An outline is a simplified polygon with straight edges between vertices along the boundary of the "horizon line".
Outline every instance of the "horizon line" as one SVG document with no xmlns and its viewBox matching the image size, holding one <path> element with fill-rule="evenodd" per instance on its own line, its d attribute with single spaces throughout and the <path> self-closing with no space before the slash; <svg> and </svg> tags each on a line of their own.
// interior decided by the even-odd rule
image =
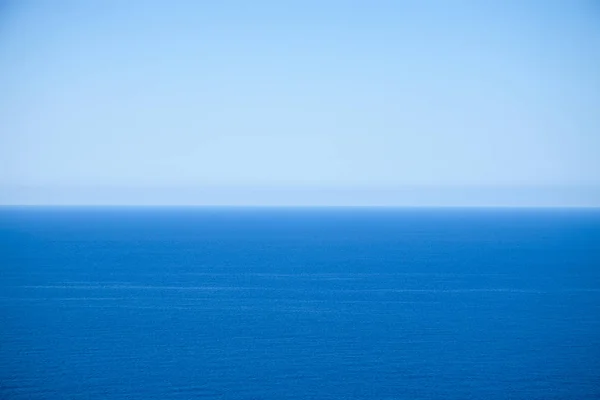
<svg viewBox="0 0 600 400">
<path fill-rule="evenodd" d="M 325 208 L 332 209 L 413 209 L 600 209 L 600 205 L 386 205 L 332 204 L 327 205 L 313 204 L 300 204 L 296 205 L 290 204 L 182 204 L 0 204 L 0 208 L 203 208 L 207 209 L 224 208 L 247 209 L 247 208 L 276 209 L 321 209 Z"/>
</svg>

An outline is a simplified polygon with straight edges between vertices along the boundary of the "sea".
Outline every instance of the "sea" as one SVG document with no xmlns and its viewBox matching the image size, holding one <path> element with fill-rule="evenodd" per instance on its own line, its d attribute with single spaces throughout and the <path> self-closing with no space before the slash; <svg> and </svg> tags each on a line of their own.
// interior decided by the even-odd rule
<svg viewBox="0 0 600 400">
<path fill-rule="evenodd" d="M 254 400 L 495 399 L 600 399 L 600 209 L 386 208 L 45 207 L 1 207 L 0 212 L 0 400 L 75 399 L 97 400 L 240 399 Z"/>
</svg>

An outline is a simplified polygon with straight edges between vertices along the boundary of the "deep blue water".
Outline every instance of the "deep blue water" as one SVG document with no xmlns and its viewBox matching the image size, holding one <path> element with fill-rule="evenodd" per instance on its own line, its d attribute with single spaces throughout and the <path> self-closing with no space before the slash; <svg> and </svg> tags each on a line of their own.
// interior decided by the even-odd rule
<svg viewBox="0 0 600 400">
<path fill-rule="evenodd" d="M 587 210 L 379 209 L 1 208 L 0 213 L 0 399 L 8 399 L 428 399 L 600 399 L 600 211 Z"/>
</svg>

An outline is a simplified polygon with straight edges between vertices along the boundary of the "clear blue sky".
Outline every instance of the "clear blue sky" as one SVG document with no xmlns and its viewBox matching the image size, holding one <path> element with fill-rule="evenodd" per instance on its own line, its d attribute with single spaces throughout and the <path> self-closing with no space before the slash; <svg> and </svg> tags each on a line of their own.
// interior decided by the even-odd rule
<svg viewBox="0 0 600 400">
<path fill-rule="evenodd" d="M 600 204 L 600 55 L 600 5 L 593 1 L 168 1 L 47 1 L 0 1 L 0 203 L 98 203 L 290 204 L 381 204 L 415 205 L 494 204 L 494 190 L 502 191 L 509 205 Z M 427 193 L 409 197 L 397 194 L 420 187 Z M 276 197 L 285 190 L 291 198 Z"/>
</svg>

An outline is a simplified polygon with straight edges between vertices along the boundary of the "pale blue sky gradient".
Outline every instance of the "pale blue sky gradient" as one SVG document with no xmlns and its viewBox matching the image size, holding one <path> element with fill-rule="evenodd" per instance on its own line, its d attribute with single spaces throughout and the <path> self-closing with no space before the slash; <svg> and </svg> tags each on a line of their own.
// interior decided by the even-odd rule
<svg viewBox="0 0 600 400">
<path fill-rule="evenodd" d="M 478 205 L 600 205 L 600 6 L 594 1 L 169 1 L 47 1 L 1 2 L 0 17 L 0 203 L 213 204 L 295 204 Z M 400 195 L 420 189 L 425 188 L 417 197 Z M 496 189 L 509 199 L 505 201 L 492 195 Z M 277 202 L 275 193 L 284 192 L 288 198 Z"/>
</svg>

